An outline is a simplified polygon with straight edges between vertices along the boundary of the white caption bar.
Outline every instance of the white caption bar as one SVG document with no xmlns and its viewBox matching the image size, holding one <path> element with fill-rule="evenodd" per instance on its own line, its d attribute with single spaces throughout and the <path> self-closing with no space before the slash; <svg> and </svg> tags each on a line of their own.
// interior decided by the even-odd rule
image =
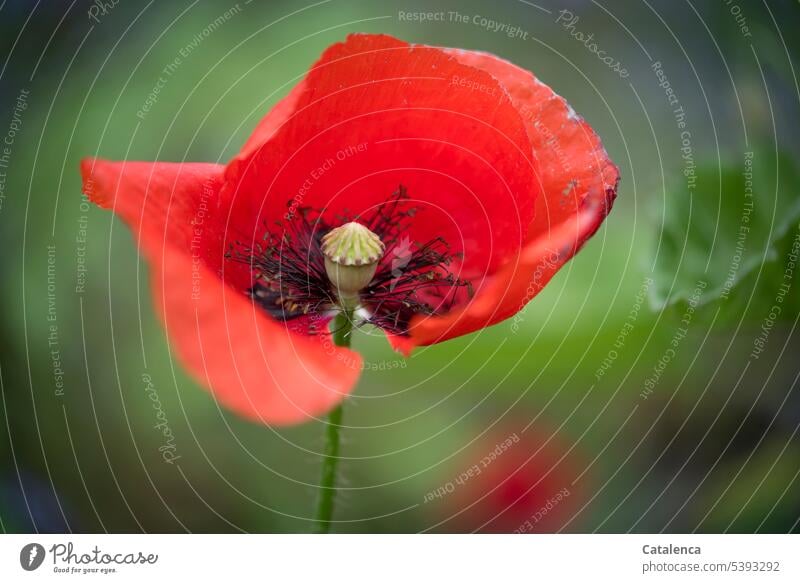
<svg viewBox="0 0 800 583">
<path fill-rule="evenodd" d="M 800 581 L 800 538 L 792 535 L 333 535 L 323 536 L 299 535 L 0 535 L 0 581 L 174 581 L 176 577 L 202 576 L 202 580 L 247 581 L 393 582 L 424 581 L 558 581 L 562 580 L 657 581 Z"/>
</svg>

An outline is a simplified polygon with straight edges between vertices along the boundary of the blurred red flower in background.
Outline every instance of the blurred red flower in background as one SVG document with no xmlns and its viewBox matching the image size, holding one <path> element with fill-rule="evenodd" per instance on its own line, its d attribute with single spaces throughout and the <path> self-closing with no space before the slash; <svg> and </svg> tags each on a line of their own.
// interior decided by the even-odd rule
<svg viewBox="0 0 800 583">
<path fill-rule="evenodd" d="M 585 477 L 573 484 L 583 468 L 576 460 L 581 456 L 577 448 L 572 449 L 555 434 L 531 427 L 526 431 L 511 429 L 511 423 L 503 423 L 504 428 L 493 429 L 476 441 L 460 455 L 454 465 L 462 470 L 452 481 L 452 494 L 442 496 L 442 509 L 446 518 L 441 527 L 449 532 L 528 533 L 556 532 L 570 520 L 585 502 Z"/>
<path fill-rule="evenodd" d="M 385 35 L 354 35 L 328 48 L 302 81 L 267 114 L 242 149 L 228 164 L 110 161 L 95 158 L 82 161 L 84 190 L 97 205 L 114 210 L 132 229 L 152 271 L 154 298 L 170 339 L 186 368 L 226 406 L 245 416 L 274 424 L 299 422 L 330 410 L 353 388 L 362 367 L 359 354 L 332 344 L 327 324 L 340 307 L 323 251 L 323 237 L 339 226 L 358 222 L 379 238 L 381 252 L 372 280 L 359 291 L 361 319 L 383 329 L 395 348 L 408 354 L 414 348 L 466 334 L 509 318 L 529 302 L 597 229 L 613 204 L 619 175 L 594 132 L 563 100 L 530 73 L 496 57 L 482 53 L 409 44 Z"/>
</svg>

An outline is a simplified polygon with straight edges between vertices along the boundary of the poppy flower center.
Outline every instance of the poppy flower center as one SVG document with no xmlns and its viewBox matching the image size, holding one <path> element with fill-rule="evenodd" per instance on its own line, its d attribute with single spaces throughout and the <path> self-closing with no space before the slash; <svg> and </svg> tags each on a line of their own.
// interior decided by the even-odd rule
<svg viewBox="0 0 800 583">
<path fill-rule="evenodd" d="M 342 310 L 357 310 L 360 317 L 358 324 L 369 323 L 396 335 L 408 335 L 411 319 L 416 315 L 439 315 L 468 300 L 472 294 L 471 284 L 450 271 L 450 266 L 459 255 L 451 253 L 448 243 L 439 237 L 423 242 L 412 241 L 407 234 L 418 209 L 410 205 L 405 188 L 400 186 L 391 198 L 375 209 L 352 217 L 339 217 L 336 225 L 331 224 L 323 211 L 301 208 L 276 226 L 265 225 L 264 240 L 249 247 L 235 242 L 226 257 L 250 267 L 253 284 L 246 292 L 253 301 L 275 319 L 285 322 L 301 321 L 302 326 L 292 326 L 309 334 L 325 331 L 319 324 Z"/>
<path fill-rule="evenodd" d="M 356 309 L 360 303 L 360 293 L 372 280 L 376 272 L 379 261 L 384 254 L 385 247 L 380 237 L 361 224 L 353 221 L 331 230 L 322 237 L 322 249 L 326 272 L 339 298 L 341 305 L 346 309 Z"/>
</svg>

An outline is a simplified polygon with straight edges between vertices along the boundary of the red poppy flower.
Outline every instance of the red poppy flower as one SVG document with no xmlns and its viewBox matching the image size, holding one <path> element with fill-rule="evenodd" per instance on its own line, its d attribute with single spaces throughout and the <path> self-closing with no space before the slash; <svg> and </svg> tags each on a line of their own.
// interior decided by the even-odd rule
<svg viewBox="0 0 800 583">
<path fill-rule="evenodd" d="M 82 161 L 84 191 L 100 206 L 114 210 L 131 227 L 152 270 L 154 297 L 172 343 L 187 369 L 225 405 L 246 416 L 271 423 L 295 423 L 329 410 L 353 388 L 362 366 L 358 354 L 332 344 L 327 325 L 344 298 L 344 280 L 333 282 L 330 267 L 364 265 L 370 279 L 348 295 L 360 306 L 359 317 L 385 330 L 394 347 L 408 354 L 412 349 L 469 333 L 509 318 L 524 306 L 599 227 L 615 197 L 618 174 L 593 130 L 560 98 L 528 72 L 489 54 L 409 44 L 385 35 L 358 35 L 329 47 L 301 82 L 261 121 L 239 154 L 227 164 Z M 333 230 L 354 223 L 367 228 L 339 231 L 325 239 Z M 350 257 L 337 245 L 351 243 L 358 253 Z M 358 244 L 373 241 L 371 258 Z"/>
</svg>

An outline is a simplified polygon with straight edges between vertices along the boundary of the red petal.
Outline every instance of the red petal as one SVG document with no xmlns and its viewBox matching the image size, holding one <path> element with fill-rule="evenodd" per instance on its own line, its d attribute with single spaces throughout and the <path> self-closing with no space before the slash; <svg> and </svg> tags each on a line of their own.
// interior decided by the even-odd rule
<svg viewBox="0 0 800 583">
<path fill-rule="evenodd" d="M 226 286 L 193 245 L 193 236 L 199 237 L 206 253 L 216 248 L 219 236 L 205 220 L 216 207 L 222 183 L 223 167 L 211 164 L 179 164 L 83 160 L 82 165 L 85 192 L 100 206 L 114 209 L 133 230 L 152 269 L 155 299 L 169 336 L 181 359 L 193 376 L 209 387 L 220 402 L 242 415 L 270 423 L 295 423 L 325 412 L 351 390 L 360 374 L 361 360 L 357 353 L 331 345 L 327 337 L 303 337 L 292 333 L 266 315 L 238 291 Z"/>
<path fill-rule="evenodd" d="M 294 112 L 296 109 L 298 100 L 305 90 L 305 82 L 301 81 L 262 118 L 236 158 L 244 160 L 259 148 L 274 135 Z"/>
<path fill-rule="evenodd" d="M 416 346 L 414 339 L 408 336 L 404 336 L 393 334 L 385 330 L 386 337 L 392 349 L 408 357 L 410 356 Z"/>
<path fill-rule="evenodd" d="M 513 315 L 525 306 L 596 231 L 610 210 L 616 195 L 619 172 L 603 148 L 599 138 L 585 121 L 577 115 L 565 101 L 527 71 L 489 54 L 466 51 L 448 50 L 461 61 L 487 71 L 502 83 L 525 121 L 534 153 L 538 160 L 543 195 L 536 200 L 536 211 L 524 248 L 492 277 L 490 284 L 480 291 L 469 305 L 441 317 L 419 318 L 412 322 L 412 338 L 419 345 L 429 344 L 468 333 L 499 322 Z"/>
<path fill-rule="evenodd" d="M 236 236 L 247 241 L 261 235 L 262 221 L 273 222 L 287 213 L 287 204 L 324 208 L 329 217 L 347 210 L 358 214 L 386 201 L 401 183 L 421 209 L 407 235 L 421 244 L 439 235 L 447 240 L 453 253 L 464 252 L 464 276 L 481 277 L 520 249 L 533 213 L 533 204 L 537 191 L 529 139 L 521 118 L 505 92 L 491 75 L 462 63 L 437 48 L 411 45 L 384 35 L 353 35 L 329 48 L 308 75 L 294 112 L 263 146 L 231 165 L 226 175 L 234 188 L 225 194 Z"/>
<path fill-rule="evenodd" d="M 166 241 L 189 248 L 194 228 L 192 221 L 204 221 L 216 205 L 218 192 L 222 184 L 224 166 L 214 164 L 190 163 L 113 162 L 101 159 L 86 158 L 81 163 L 84 193 L 98 206 L 112 210 L 124 219 L 132 228 L 140 245 L 159 249 Z"/>
<path fill-rule="evenodd" d="M 181 250 L 170 248 L 164 252 L 161 265 L 154 270 L 154 294 L 170 338 L 184 364 L 197 380 L 209 388 L 220 402 L 241 415 L 270 424 L 286 424 L 302 422 L 325 413 L 342 400 L 355 385 L 360 374 L 362 361 L 358 353 L 334 346 L 329 335 L 305 336 L 291 332 L 284 325 L 273 320 L 244 295 L 221 282 L 215 274 L 206 268 L 193 268 L 191 256 Z"/>
<path fill-rule="evenodd" d="M 550 229 L 539 238 L 526 245 L 520 254 L 495 274 L 481 292 L 466 306 L 439 317 L 419 318 L 412 319 L 411 336 L 416 345 L 427 345 L 470 333 L 501 321 L 517 313 L 529 301 L 539 293 L 566 261 L 576 253 L 585 240 L 595 232 L 605 214 L 591 207 Z M 409 347 L 404 347 L 407 355 Z"/>
</svg>

